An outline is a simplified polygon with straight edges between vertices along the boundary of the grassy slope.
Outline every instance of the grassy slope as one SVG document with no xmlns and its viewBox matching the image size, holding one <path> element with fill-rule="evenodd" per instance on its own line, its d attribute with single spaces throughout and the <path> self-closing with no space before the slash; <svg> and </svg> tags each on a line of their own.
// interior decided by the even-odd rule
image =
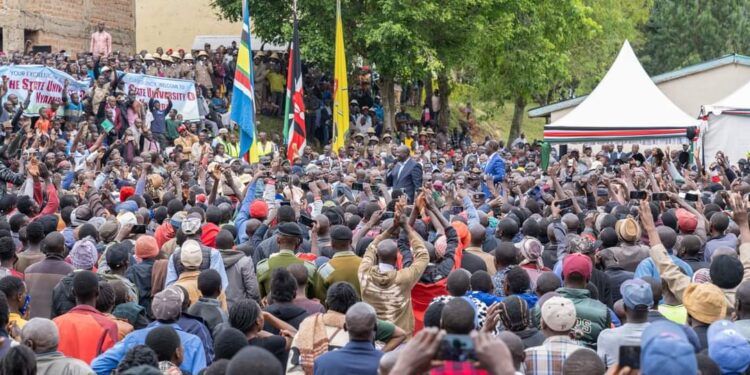
<svg viewBox="0 0 750 375">
<path fill-rule="evenodd" d="M 499 140 L 507 140 L 508 134 L 513 116 L 513 107 L 512 103 L 499 104 L 494 101 L 482 100 L 482 96 L 467 85 L 455 84 L 450 98 L 451 110 L 451 118 L 450 123 L 451 127 L 457 126 L 460 115 L 459 109 L 465 107 L 467 102 L 471 102 L 477 120 L 478 128 L 473 131 L 473 139 L 481 140 L 487 135 Z M 533 119 L 524 114 L 522 130 L 526 133 L 527 139 L 531 140 L 543 138 L 544 119 L 537 118 Z M 417 118 L 421 117 L 420 108 L 408 108 L 407 110 L 412 116 Z M 527 110 L 536 106 L 536 104 L 532 104 L 525 109 Z"/>
</svg>

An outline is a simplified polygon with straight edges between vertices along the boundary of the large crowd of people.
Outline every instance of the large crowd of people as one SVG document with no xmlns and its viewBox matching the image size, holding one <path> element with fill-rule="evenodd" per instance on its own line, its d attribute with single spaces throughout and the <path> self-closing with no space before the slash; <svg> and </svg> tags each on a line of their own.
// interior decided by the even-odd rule
<svg viewBox="0 0 750 375">
<path fill-rule="evenodd" d="M 440 102 L 428 99 L 422 119 L 413 119 L 402 109 L 395 117 L 396 129 L 385 128 L 376 88 L 368 85 L 352 93 L 351 130 L 343 149 L 330 149 L 330 78 L 310 67 L 305 74 L 307 100 L 318 103 L 308 117 L 307 131 L 320 142 L 290 162 L 277 134 L 259 133 L 260 162 L 249 164 L 238 154 L 237 129 L 228 119 L 236 46 L 133 54 L 112 52 L 103 24 L 92 37 L 91 53 L 9 53 L 0 58 L 1 64 L 45 64 L 93 82 L 85 95 L 71 95 L 31 116 L 24 113 L 27 104 L 2 87 L 0 189 L 0 368 L 1 374 L 460 374 L 744 374 L 750 366 L 750 230 L 747 207 L 750 179 L 746 160 L 730 161 L 720 155 L 706 168 L 698 150 L 615 145 L 573 146 L 544 156 L 541 144 L 521 137 L 508 144 L 488 138 L 474 141 L 466 129 L 451 132 L 434 125 Z M 118 71 L 196 80 L 201 120 L 186 123 L 170 103 L 144 102 L 123 91 Z M 283 99 L 283 67 L 278 56 L 255 53 L 257 110 L 275 116 Z M 466 124 L 473 119 L 467 105 Z M 116 125 L 105 131 L 105 120 Z"/>
</svg>

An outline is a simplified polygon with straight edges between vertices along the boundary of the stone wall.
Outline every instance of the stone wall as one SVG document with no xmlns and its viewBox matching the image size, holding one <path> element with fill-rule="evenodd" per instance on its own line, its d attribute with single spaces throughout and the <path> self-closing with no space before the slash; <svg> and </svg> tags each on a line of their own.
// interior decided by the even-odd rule
<svg viewBox="0 0 750 375">
<path fill-rule="evenodd" d="M 26 38 L 31 39 L 34 45 L 50 45 L 53 51 L 66 50 L 72 52 L 88 51 L 90 36 L 98 22 L 104 22 L 106 30 L 112 35 L 114 51 L 121 50 L 134 53 L 135 45 L 135 0 L 0 0 L 0 26 L 2 30 L 2 50 L 7 51 L 22 51 Z"/>
</svg>

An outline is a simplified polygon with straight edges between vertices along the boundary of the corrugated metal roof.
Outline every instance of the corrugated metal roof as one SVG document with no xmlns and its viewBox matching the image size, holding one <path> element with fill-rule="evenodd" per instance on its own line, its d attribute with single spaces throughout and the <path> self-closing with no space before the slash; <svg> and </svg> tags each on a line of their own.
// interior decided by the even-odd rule
<svg viewBox="0 0 750 375">
<path fill-rule="evenodd" d="M 651 77 L 654 83 L 657 84 L 698 73 L 727 65 L 734 64 L 750 66 L 750 56 L 735 54 L 730 54 L 722 57 L 672 71 Z M 576 106 L 582 102 L 588 95 L 583 95 L 578 97 L 550 104 L 545 106 L 533 108 L 528 111 L 528 115 L 532 118 L 537 117 L 544 117 L 548 116 L 553 112 Z"/>
</svg>

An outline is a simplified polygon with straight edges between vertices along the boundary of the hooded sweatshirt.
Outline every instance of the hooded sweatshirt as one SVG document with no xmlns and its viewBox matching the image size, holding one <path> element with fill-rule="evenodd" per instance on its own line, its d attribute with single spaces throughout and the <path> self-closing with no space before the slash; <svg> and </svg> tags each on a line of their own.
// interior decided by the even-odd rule
<svg viewBox="0 0 750 375">
<path fill-rule="evenodd" d="M 169 220 L 165 220 L 155 231 L 154 236 L 156 240 L 159 247 L 160 248 L 167 242 L 171 239 L 175 237 L 176 233 L 175 229 Z"/>
<path fill-rule="evenodd" d="M 227 276 L 228 281 L 228 285 L 225 292 L 228 307 L 231 308 L 233 304 L 241 299 L 249 299 L 260 300 L 260 293 L 255 271 L 255 267 L 252 258 L 247 256 L 243 252 L 232 249 L 220 249 L 219 251 L 223 261 Z"/>
<path fill-rule="evenodd" d="M 206 246 L 211 247 L 215 247 L 216 237 L 220 230 L 221 230 L 218 225 L 209 222 L 203 225 L 201 232 L 201 242 Z"/>
<path fill-rule="evenodd" d="M 309 314 L 305 309 L 290 302 L 283 303 L 274 303 L 268 306 L 265 310 L 269 313 L 291 325 L 296 329 L 299 329 L 300 324 Z M 277 335 L 280 334 L 279 330 L 272 326 L 267 320 L 265 323 L 264 330 Z"/>
</svg>

